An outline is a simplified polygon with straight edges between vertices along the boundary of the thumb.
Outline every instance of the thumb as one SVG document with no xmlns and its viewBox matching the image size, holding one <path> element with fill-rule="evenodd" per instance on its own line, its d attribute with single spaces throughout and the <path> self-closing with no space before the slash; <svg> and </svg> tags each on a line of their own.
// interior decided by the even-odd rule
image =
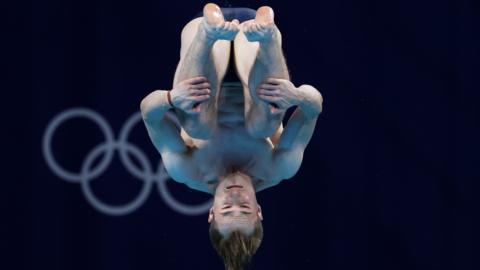
<svg viewBox="0 0 480 270">
<path fill-rule="evenodd" d="M 201 112 L 201 107 L 200 105 L 199 107 L 200 103 L 195 103 L 189 111 L 189 113 L 193 114 L 197 114 Z"/>
</svg>

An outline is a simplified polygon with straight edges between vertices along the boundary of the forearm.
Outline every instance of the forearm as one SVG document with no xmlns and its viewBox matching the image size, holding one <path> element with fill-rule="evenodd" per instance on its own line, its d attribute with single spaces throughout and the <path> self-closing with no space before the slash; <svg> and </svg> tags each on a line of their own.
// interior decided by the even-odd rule
<svg viewBox="0 0 480 270">
<path fill-rule="evenodd" d="M 318 116 L 321 113 L 323 100 L 322 95 L 313 87 L 309 85 L 301 85 L 301 86 L 292 90 L 292 104 L 297 107 L 289 119 L 284 131 L 282 134 L 277 147 L 277 151 L 283 151 L 287 150 L 290 151 L 294 150 L 299 151 L 303 151 L 308 143 L 312 136 Z"/>
<path fill-rule="evenodd" d="M 167 112 L 171 107 L 168 101 L 167 95 L 168 91 L 160 90 L 156 90 L 149 94 L 142 100 L 140 105 L 142 116 L 150 138 L 152 142 L 162 155 L 167 152 L 182 153 L 186 153 L 187 148 L 180 134 L 173 121 L 169 117 L 165 117 Z"/>
<path fill-rule="evenodd" d="M 177 118 L 181 122 L 183 116 L 188 115 L 190 121 L 184 121 L 184 124 L 181 126 L 186 130 L 194 130 L 198 133 L 203 132 L 202 134 L 206 133 L 205 129 L 207 126 L 201 124 L 208 121 L 202 119 L 200 114 L 187 114 L 177 107 L 173 107 L 170 101 L 168 96 L 170 91 L 160 90 L 156 90 L 145 97 L 142 101 L 140 106 L 143 120 L 148 126 L 152 126 L 163 125 L 167 123 L 170 125 L 171 120 L 163 118 L 169 109 L 175 109 L 175 114 Z"/>
</svg>

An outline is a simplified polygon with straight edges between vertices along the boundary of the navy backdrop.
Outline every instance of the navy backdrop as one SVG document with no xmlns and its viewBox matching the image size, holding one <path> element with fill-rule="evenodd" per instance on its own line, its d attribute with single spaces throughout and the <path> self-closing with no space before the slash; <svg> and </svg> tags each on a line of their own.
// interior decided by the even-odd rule
<svg viewBox="0 0 480 270">
<path fill-rule="evenodd" d="M 265 237 L 250 269 L 452 269 L 475 270 L 474 247 L 478 245 L 473 236 L 478 230 L 472 219 L 477 211 L 473 196 L 480 178 L 478 154 L 480 150 L 479 73 L 479 1 L 397 0 L 381 1 L 328 0 L 316 1 L 224 1 L 217 4 L 256 8 L 267 3 L 276 10 L 276 22 L 283 34 L 283 47 L 293 83 L 314 85 L 324 95 L 324 110 L 318 121 L 316 132 L 306 151 L 301 169 L 294 178 L 257 195 L 264 212 Z M 3 269 L 222 269 L 222 264 L 210 246 L 206 212 L 197 215 L 187 214 L 170 205 L 158 188 L 162 178 L 158 173 L 160 159 L 138 119 L 139 101 L 153 89 L 169 89 L 179 56 L 180 30 L 203 7 L 205 1 L 62 1 L 18 2 L 4 13 L 8 20 L 4 51 L 6 83 L 2 88 L 4 116 L 8 129 L 3 131 L 5 164 L 2 189 L 7 210 L 2 217 L 2 259 Z M 165 184 L 171 196 L 180 203 L 195 206 L 208 202 L 210 197 L 169 180 Z M 124 141 L 119 137 L 126 122 L 131 124 Z M 73 116 L 54 128 L 54 120 L 66 116 Z M 105 134 L 109 129 L 113 138 L 105 145 Z M 50 152 L 60 169 L 49 163 Z M 121 159 L 120 153 L 125 153 L 129 162 Z M 61 168 L 73 174 L 60 175 Z"/>
</svg>

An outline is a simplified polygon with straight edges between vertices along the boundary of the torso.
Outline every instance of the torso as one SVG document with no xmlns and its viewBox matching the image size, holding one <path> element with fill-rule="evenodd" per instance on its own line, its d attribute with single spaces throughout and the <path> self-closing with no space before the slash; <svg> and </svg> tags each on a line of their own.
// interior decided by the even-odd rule
<svg viewBox="0 0 480 270">
<path fill-rule="evenodd" d="M 241 87 L 222 87 L 219 94 L 217 120 L 218 126 L 216 131 L 211 139 L 207 140 L 199 140 L 190 138 L 184 131 L 182 135 L 187 143 L 192 147 L 192 154 L 193 163 L 198 172 L 199 183 L 184 183 L 190 186 L 200 189 L 217 184 L 219 176 L 224 176 L 230 171 L 235 170 L 239 170 L 251 177 L 254 186 L 258 186 L 261 182 L 268 181 L 268 172 L 273 146 L 269 138 L 255 138 L 249 135 L 245 128 L 244 107 L 244 98 L 243 89 Z"/>
</svg>

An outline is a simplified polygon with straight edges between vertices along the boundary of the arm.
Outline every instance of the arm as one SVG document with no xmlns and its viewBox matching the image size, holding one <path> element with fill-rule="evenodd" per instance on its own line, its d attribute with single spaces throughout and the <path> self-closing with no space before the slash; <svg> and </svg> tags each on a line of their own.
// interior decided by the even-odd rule
<svg viewBox="0 0 480 270">
<path fill-rule="evenodd" d="M 142 116 L 150 138 L 152 142 L 161 155 L 164 164 L 171 177 L 180 182 L 184 182 L 195 179 L 197 175 L 195 169 L 196 168 L 191 159 L 190 150 L 181 137 L 180 132 L 172 121 L 166 116 L 166 112 L 172 108 L 168 100 L 168 91 L 156 90 L 149 94 L 142 100 L 140 105 Z M 174 107 L 190 114 L 195 114 L 199 112 L 199 107 L 194 104 L 203 102 L 209 98 L 209 91 L 202 88 L 203 84 L 206 79 L 201 77 L 196 78 L 188 79 L 183 81 L 170 91 L 171 100 Z M 199 86 L 199 89 L 194 88 Z"/>
<path fill-rule="evenodd" d="M 297 88 L 289 81 L 278 79 L 268 79 L 266 83 L 262 85 L 259 91 L 259 95 L 261 99 L 267 102 L 273 102 L 282 109 L 286 109 L 292 106 L 297 106 L 289 120 L 278 141 L 273 150 L 272 161 L 274 170 L 272 170 L 271 180 L 277 183 L 283 179 L 287 179 L 293 177 L 300 167 L 303 157 L 303 153 L 313 134 L 318 116 L 322 110 L 323 99 L 320 93 L 313 87 L 309 85 L 303 85 Z"/>
<path fill-rule="evenodd" d="M 159 90 L 155 90 L 144 98 L 141 102 L 140 106 L 143 120 L 148 132 L 149 136 L 157 150 L 162 154 L 167 152 L 178 153 L 186 153 L 188 149 L 180 135 L 180 133 L 172 121 L 165 116 L 166 112 L 173 107 L 169 104 L 167 96 L 168 91 Z"/>
</svg>

